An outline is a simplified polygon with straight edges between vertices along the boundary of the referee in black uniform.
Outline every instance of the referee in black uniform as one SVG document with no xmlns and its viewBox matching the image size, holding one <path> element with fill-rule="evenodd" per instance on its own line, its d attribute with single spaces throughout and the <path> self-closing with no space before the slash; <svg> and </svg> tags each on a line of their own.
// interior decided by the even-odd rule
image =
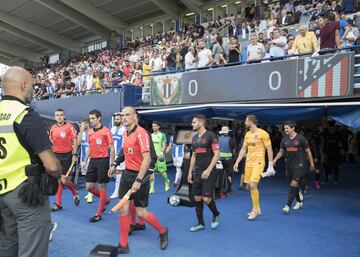
<svg viewBox="0 0 360 257">
<path fill-rule="evenodd" d="M 213 218 L 211 224 L 211 228 L 215 229 L 219 224 L 220 213 L 217 209 L 213 196 L 217 177 L 217 172 L 215 166 L 220 157 L 220 152 L 218 138 L 213 132 L 206 130 L 206 116 L 198 114 L 200 115 L 195 115 L 192 121 L 192 129 L 198 133 L 192 138 L 192 153 L 189 170 L 188 178 L 188 182 L 192 184 L 192 193 L 194 196 L 196 213 L 198 220 L 198 224 L 190 228 L 190 232 L 194 232 L 205 229 L 205 226 L 203 216 L 203 202 L 205 202 L 213 214 Z"/>
<path fill-rule="evenodd" d="M 303 205 L 302 200 L 299 194 L 299 184 L 303 178 L 307 174 L 308 170 L 313 171 L 315 170 L 313 158 L 306 138 L 300 134 L 297 134 L 295 130 L 296 126 L 296 121 L 286 121 L 284 124 L 284 130 L 286 134 L 282 139 L 280 145 L 280 150 L 279 152 L 273 161 L 273 165 L 283 156 L 284 152 L 286 153 L 285 162 L 288 176 L 290 183 L 291 188 L 288 197 L 288 202 L 282 210 L 284 214 L 288 214 L 291 206 L 295 197 L 297 202 L 293 208 L 295 210 L 301 209 Z"/>
<path fill-rule="evenodd" d="M 57 180 L 61 174 L 61 167 L 53 152 L 43 121 L 38 114 L 27 106 L 31 101 L 33 94 L 32 77 L 27 71 L 19 67 L 12 67 L 3 75 L 3 88 L 5 95 L 0 102 L 0 219 L 0 257 L 44 257 L 48 256 L 48 247 L 51 228 L 51 221 L 48 197 L 42 194 L 44 187 L 40 187 L 39 176 L 44 177 L 45 171 L 54 177 L 54 185 L 57 185 Z"/>
</svg>

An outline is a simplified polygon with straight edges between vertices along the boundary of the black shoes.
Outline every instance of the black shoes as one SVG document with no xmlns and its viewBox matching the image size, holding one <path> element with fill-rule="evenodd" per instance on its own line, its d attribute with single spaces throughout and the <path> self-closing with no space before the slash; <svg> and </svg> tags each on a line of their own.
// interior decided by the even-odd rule
<svg viewBox="0 0 360 257">
<path fill-rule="evenodd" d="M 94 215 L 95 216 L 91 217 L 89 221 L 92 223 L 100 221 L 102 218 L 102 216 Z"/>
<path fill-rule="evenodd" d="M 55 202 L 53 206 L 51 209 L 52 212 L 56 212 L 57 211 L 62 210 L 63 206 L 62 208 L 62 205 L 57 205 Z"/>
<path fill-rule="evenodd" d="M 160 248 L 161 250 L 165 250 L 167 248 L 168 244 L 168 228 L 165 228 L 165 232 L 161 234 L 160 235 Z"/>
<path fill-rule="evenodd" d="M 142 225 L 138 223 L 136 223 L 135 227 L 132 229 L 135 231 L 141 230 L 145 230 L 146 229 L 146 225 L 144 224 Z"/>
<path fill-rule="evenodd" d="M 119 244 L 118 243 L 118 247 L 117 250 L 118 254 L 128 254 L 129 252 L 129 247 L 128 245 L 124 247 Z"/>
<path fill-rule="evenodd" d="M 74 202 L 75 206 L 79 206 L 80 202 L 80 198 L 79 195 L 75 195 L 74 198 Z"/>
</svg>

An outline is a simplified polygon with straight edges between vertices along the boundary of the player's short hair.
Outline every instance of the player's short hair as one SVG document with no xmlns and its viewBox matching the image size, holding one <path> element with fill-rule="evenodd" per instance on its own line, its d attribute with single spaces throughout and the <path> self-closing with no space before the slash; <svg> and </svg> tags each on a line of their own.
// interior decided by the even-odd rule
<svg viewBox="0 0 360 257">
<path fill-rule="evenodd" d="M 256 115 L 250 114 L 251 115 L 247 115 L 247 119 L 251 121 L 256 125 L 258 125 L 258 119 Z"/>
<path fill-rule="evenodd" d="M 81 120 L 81 123 L 85 122 L 83 123 L 88 123 L 89 124 L 90 123 L 89 119 L 85 119 Z"/>
<path fill-rule="evenodd" d="M 95 115 L 97 119 L 98 118 L 102 116 L 100 115 L 102 115 L 100 111 L 96 109 L 92 110 L 89 112 L 89 115 Z"/>
<path fill-rule="evenodd" d="M 158 125 L 160 128 L 160 123 L 157 121 L 153 121 L 152 124 L 154 125 Z"/>
<path fill-rule="evenodd" d="M 207 123 L 207 119 L 205 115 L 201 114 L 197 114 L 192 118 L 195 118 L 199 120 L 203 121 L 204 125 Z"/>
<path fill-rule="evenodd" d="M 117 112 L 113 114 L 113 117 L 120 116 L 122 116 L 122 113 L 121 112 Z"/>
<path fill-rule="evenodd" d="M 296 124 L 297 125 L 295 121 L 291 120 L 288 120 L 284 122 L 283 126 L 289 126 L 291 128 L 296 128 Z"/>
<path fill-rule="evenodd" d="M 65 112 L 62 108 L 58 108 L 54 111 L 57 112 L 61 112 L 65 113 Z"/>
</svg>

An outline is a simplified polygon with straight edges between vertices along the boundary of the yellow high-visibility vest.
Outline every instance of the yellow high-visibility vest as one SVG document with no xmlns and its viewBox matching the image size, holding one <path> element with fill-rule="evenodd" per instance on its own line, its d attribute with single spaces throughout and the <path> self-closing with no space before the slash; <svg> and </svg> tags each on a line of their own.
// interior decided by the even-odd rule
<svg viewBox="0 0 360 257">
<path fill-rule="evenodd" d="M 14 100 L 1 100 L 0 103 L 0 196 L 15 189 L 27 179 L 25 172 L 25 167 L 31 163 L 31 158 L 29 153 L 21 144 L 14 130 L 14 124 L 20 124 L 24 117 L 29 112 L 29 107 L 21 102 Z"/>
</svg>

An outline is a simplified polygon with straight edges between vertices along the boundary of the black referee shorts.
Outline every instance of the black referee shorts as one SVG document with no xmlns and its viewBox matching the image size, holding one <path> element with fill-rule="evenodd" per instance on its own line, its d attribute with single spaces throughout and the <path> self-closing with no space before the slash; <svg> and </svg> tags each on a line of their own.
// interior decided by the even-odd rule
<svg viewBox="0 0 360 257">
<path fill-rule="evenodd" d="M 72 152 L 67 152 L 69 153 L 55 153 L 56 158 L 58 159 L 62 168 L 62 175 L 66 175 L 66 174 L 70 167 L 72 162 Z"/>
<path fill-rule="evenodd" d="M 192 176 L 193 181 L 192 188 L 192 192 L 193 196 L 201 196 L 205 197 L 212 198 L 215 190 L 215 186 L 217 178 L 218 172 L 216 169 L 213 169 L 208 178 L 205 180 L 201 178 L 201 173 L 196 171 L 193 174 L 193 178 Z"/>
<path fill-rule="evenodd" d="M 109 158 L 107 157 L 105 158 L 90 158 L 90 160 L 86 175 L 86 182 L 94 183 L 98 182 L 100 184 L 107 183 L 111 180 L 108 176 L 109 164 Z"/>
<path fill-rule="evenodd" d="M 287 173 L 289 181 L 290 183 L 293 180 L 300 182 L 301 179 L 306 176 L 309 170 L 306 168 L 297 168 L 295 169 L 287 169 Z"/>
<path fill-rule="evenodd" d="M 150 182 L 147 178 L 150 174 L 146 174 L 144 178 L 144 180 L 148 180 L 142 184 L 140 188 L 136 193 L 131 195 L 130 200 L 134 200 L 134 203 L 135 207 L 140 207 L 144 208 L 148 207 L 148 203 L 150 186 Z M 138 175 L 138 172 L 134 171 L 132 171 L 124 170 L 122 174 L 120 183 L 119 192 L 119 197 L 121 200 L 132 187 Z"/>
</svg>

